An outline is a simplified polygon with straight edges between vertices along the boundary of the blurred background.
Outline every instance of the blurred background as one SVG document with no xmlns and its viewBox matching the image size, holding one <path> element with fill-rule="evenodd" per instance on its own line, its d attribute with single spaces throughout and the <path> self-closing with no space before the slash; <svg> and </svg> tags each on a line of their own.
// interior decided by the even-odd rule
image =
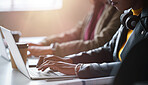
<svg viewBox="0 0 148 85">
<path fill-rule="evenodd" d="M 41 4 L 42 7 L 38 7 L 34 6 L 34 3 L 30 4 L 26 3 L 26 2 L 25 0 L 21 0 L 19 1 L 24 1 L 25 3 L 21 2 L 18 1 L 20 0 L 0 0 L 1 1 L 0 8 L 0 25 L 5 27 L 11 30 L 15 31 L 19 31 L 21 32 L 23 37 L 29 37 L 42 36 L 46 36 L 63 32 L 70 29 L 75 26 L 78 22 L 79 21 L 83 19 L 86 14 L 87 16 L 87 14 L 90 9 L 91 5 L 89 2 L 89 0 L 52 0 L 57 2 L 47 2 L 51 0 L 41 0 L 39 0 L 44 2 L 45 3 Z M 39 3 L 35 4 L 39 6 L 41 2 L 37 2 Z M 32 2 L 38 1 L 36 0 L 32 0 Z M 49 3 L 49 4 L 47 7 L 46 4 Z M 56 6 L 52 4 L 55 3 L 56 5 Z M 23 8 L 23 4 L 24 6 L 26 8 Z M 32 9 L 31 7 L 32 5 Z"/>
</svg>

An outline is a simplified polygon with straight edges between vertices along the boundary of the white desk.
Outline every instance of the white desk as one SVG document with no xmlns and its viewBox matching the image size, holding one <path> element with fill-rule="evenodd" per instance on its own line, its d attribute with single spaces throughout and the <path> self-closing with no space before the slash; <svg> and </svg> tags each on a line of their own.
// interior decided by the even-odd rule
<svg viewBox="0 0 148 85">
<path fill-rule="evenodd" d="M 71 80 L 55 81 L 50 81 L 49 79 L 43 80 L 31 80 L 29 79 L 17 70 L 12 69 L 11 64 L 11 62 L 6 60 L 2 57 L 0 55 L 0 85 L 104 85 L 108 84 L 112 81 L 113 77 L 98 78 L 92 79 L 77 79 Z"/>
<path fill-rule="evenodd" d="M 71 80 L 55 81 L 50 81 L 49 79 L 43 80 L 31 80 L 29 79 L 17 70 L 12 69 L 11 64 L 11 63 L 12 62 L 8 61 L 2 57 L 0 55 L 0 85 L 105 85 L 109 84 L 112 81 L 113 77 L 98 78 L 92 79 L 77 79 Z"/>
<path fill-rule="evenodd" d="M 19 42 L 32 43 L 37 43 L 41 41 L 46 37 L 44 36 L 40 36 L 42 37 L 21 37 L 19 40 Z"/>
<path fill-rule="evenodd" d="M 0 57 L 0 85 L 46 85 L 48 84 L 46 83 L 50 83 L 48 85 L 56 85 L 58 84 L 58 82 L 47 82 L 47 80 L 31 80 L 29 79 L 17 70 L 13 70 L 11 66 L 11 62 L 4 59 L 5 58 Z"/>
</svg>

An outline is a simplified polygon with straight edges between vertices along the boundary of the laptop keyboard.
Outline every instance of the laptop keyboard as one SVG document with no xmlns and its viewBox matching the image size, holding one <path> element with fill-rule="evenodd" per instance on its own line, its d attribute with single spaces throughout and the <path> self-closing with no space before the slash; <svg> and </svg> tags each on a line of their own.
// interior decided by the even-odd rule
<svg viewBox="0 0 148 85">
<path fill-rule="evenodd" d="M 52 71 L 53 70 L 47 69 L 46 70 L 42 72 L 43 71 L 38 71 L 38 69 L 36 68 L 29 68 L 29 71 L 31 75 L 36 76 L 59 76 L 57 73 Z"/>
</svg>

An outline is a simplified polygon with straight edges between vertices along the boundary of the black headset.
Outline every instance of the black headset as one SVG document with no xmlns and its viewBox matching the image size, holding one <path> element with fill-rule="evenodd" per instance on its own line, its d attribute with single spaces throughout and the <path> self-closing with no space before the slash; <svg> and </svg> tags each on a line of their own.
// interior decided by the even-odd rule
<svg viewBox="0 0 148 85">
<path fill-rule="evenodd" d="M 122 25 L 123 24 L 124 27 L 125 25 L 127 29 L 129 29 L 133 30 L 140 19 L 140 16 L 133 15 L 132 11 L 131 11 L 127 13 L 123 13 L 120 17 L 120 21 Z"/>
</svg>

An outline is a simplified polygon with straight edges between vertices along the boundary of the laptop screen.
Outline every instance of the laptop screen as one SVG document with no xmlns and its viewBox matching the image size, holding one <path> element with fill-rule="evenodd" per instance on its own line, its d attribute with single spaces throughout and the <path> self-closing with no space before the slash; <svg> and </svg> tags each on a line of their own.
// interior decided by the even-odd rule
<svg viewBox="0 0 148 85">
<path fill-rule="evenodd" d="M 10 56 L 8 56 L 4 42 L 2 36 L 1 31 L 0 34 L 0 56 L 1 56 L 6 59 L 9 60 L 10 60 Z"/>
<path fill-rule="evenodd" d="M 30 78 L 26 67 L 24 62 L 23 61 L 23 60 L 20 53 L 18 48 L 12 35 L 10 31 L 10 30 L 7 29 L 3 27 L 0 27 L 1 30 L 5 40 L 6 40 L 6 42 L 8 45 L 8 47 L 11 53 L 17 67 L 19 71 L 20 71 L 29 78 Z"/>
</svg>

